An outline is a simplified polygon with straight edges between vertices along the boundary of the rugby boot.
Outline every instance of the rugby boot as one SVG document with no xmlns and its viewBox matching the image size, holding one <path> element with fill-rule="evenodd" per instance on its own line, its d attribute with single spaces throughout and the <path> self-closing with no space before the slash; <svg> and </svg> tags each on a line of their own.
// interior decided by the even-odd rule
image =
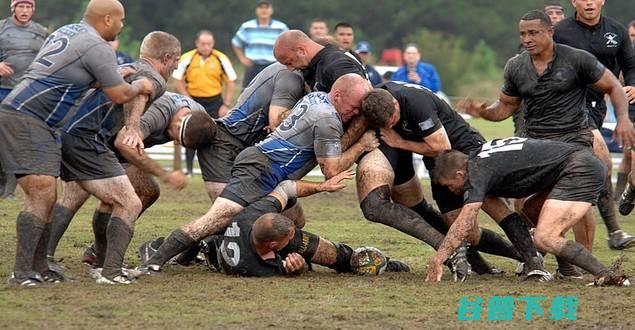
<svg viewBox="0 0 635 330">
<path fill-rule="evenodd" d="M 626 216 L 630 214 L 635 206 L 635 189 L 629 184 L 622 194 L 619 200 L 618 205 L 618 210 L 621 215 Z"/>
<path fill-rule="evenodd" d="M 387 272 L 410 272 L 411 270 L 409 266 L 405 263 L 401 261 L 387 257 L 387 264 L 385 270 Z"/>
<path fill-rule="evenodd" d="M 12 272 L 7 282 L 8 285 L 13 286 L 19 287 L 30 288 L 41 287 L 45 285 L 45 282 L 41 275 L 37 273 L 25 278 L 17 278 L 14 272 Z"/>
<path fill-rule="evenodd" d="M 608 243 L 610 249 L 617 250 L 621 250 L 630 248 L 635 246 L 635 237 L 632 236 L 621 230 L 619 230 L 609 234 Z"/>
<path fill-rule="evenodd" d="M 144 264 L 155 254 L 156 254 L 159 248 L 162 244 L 164 240 L 164 237 L 160 237 L 157 239 L 153 240 L 142 243 L 137 250 L 137 254 L 140 259 L 142 264 Z"/>
<path fill-rule="evenodd" d="M 462 243 L 446 261 L 445 264 L 450 270 L 452 272 L 454 281 L 457 282 L 464 282 L 471 273 L 471 266 L 467 260 L 467 255 L 468 245 L 464 240 Z"/>
</svg>

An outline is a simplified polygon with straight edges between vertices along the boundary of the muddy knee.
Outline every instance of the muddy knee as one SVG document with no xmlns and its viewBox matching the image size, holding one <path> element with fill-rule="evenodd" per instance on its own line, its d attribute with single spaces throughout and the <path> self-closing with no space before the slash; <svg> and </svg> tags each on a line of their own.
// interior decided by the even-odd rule
<svg viewBox="0 0 635 330">
<path fill-rule="evenodd" d="M 391 203 L 390 198 L 390 188 L 386 185 L 373 189 L 360 204 L 360 206 L 365 218 L 370 221 L 382 223 L 386 216 L 385 211 L 385 206 L 389 203 Z"/>
</svg>

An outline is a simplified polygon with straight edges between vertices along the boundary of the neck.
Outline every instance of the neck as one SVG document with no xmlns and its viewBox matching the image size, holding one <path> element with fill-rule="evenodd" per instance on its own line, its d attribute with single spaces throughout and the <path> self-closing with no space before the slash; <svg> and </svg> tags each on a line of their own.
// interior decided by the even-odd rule
<svg viewBox="0 0 635 330">
<path fill-rule="evenodd" d="M 14 24 L 20 26 L 27 26 L 30 22 L 30 20 L 25 23 L 20 22 L 14 15 L 12 18 Z"/>
<path fill-rule="evenodd" d="M 259 25 L 269 25 L 272 19 L 273 18 L 257 18 Z"/>
<path fill-rule="evenodd" d="M 317 43 L 310 43 L 307 47 L 307 54 L 310 59 L 313 59 L 321 50 L 325 48 L 325 47 Z"/>
<path fill-rule="evenodd" d="M 550 61 L 553 57 L 554 51 L 554 47 L 553 42 L 551 45 L 542 52 L 538 54 L 534 55 L 530 55 L 531 58 L 533 62 L 543 62 Z"/>
<path fill-rule="evenodd" d="M 578 21 L 590 26 L 594 26 L 598 24 L 601 18 L 601 14 L 596 17 L 590 20 L 587 20 L 577 13 L 576 14 L 575 19 Z"/>
</svg>

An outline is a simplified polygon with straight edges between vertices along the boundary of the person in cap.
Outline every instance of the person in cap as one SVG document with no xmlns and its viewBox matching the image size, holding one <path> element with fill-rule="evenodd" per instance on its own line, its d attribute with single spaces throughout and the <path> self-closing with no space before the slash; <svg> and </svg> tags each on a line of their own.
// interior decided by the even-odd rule
<svg viewBox="0 0 635 330">
<path fill-rule="evenodd" d="M 371 51 L 371 48 L 368 42 L 362 41 L 357 44 L 356 51 L 361 61 L 365 68 L 369 78 L 371 85 L 375 86 L 382 83 L 382 77 L 372 65 L 368 63 Z"/>
</svg>

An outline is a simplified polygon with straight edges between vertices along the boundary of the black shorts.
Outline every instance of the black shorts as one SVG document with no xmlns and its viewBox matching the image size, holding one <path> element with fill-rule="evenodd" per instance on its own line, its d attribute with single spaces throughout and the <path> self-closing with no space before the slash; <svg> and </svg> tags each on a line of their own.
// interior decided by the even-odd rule
<svg viewBox="0 0 635 330">
<path fill-rule="evenodd" d="M 535 139 L 542 139 L 558 141 L 584 147 L 586 149 L 593 149 L 593 140 L 594 138 L 591 129 L 587 128 L 579 131 L 567 133 L 557 134 L 545 134 L 539 133 L 527 132 L 527 137 Z"/>
<path fill-rule="evenodd" d="M 588 150 L 581 150 L 572 154 L 562 168 L 558 179 L 548 196 L 548 199 L 567 201 L 587 202 L 592 204 L 596 204 L 599 195 L 605 184 L 606 176 L 605 174 L 607 170 L 603 163 Z"/>
<path fill-rule="evenodd" d="M 219 124 L 217 127 L 217 132 L 211 143 L 197 149 L 198 158 L 203 180 L 209 182 L 227 183 L 231 175 L 231 169 L 238 154 L 246 148 L 242 141 L 231 135 L 223 125 Z"/>
<path fill-rule="evenodd" d="M 588 117 L 588 124 L 591 130 L 601 128 L 607 113 L 607 108 L 605 102 L 600 102 L 602 103 L 597 103 L 595 107 L 589 106 Z"/>
<path fill-rule="evenodd" d="M 62 133 L 62 163 L 61 178 L 65 181 L 82 181 L 103 179 L 125 175 L 125 171 L 121 165 L 114 152 L 104 143 L 96 139 L 96 137 L 78 136 Z"/>
<path fill-rule="evenodd" d="M 0 111 L 0 163 L 2 163 L 2 170 L 9 175 L 14 175 L 18 177 L 26 175 L 42 175 L 58 177 L 60 173 L 61 153 L 61 142 L 57 133 L 44 122 L 38 118 L 10 109 L 2 107 Z"/>
<path fill-rule="evenodd" d="M 214 119 L 219 118 L 219 110 L 223 103 L 223 99 L 221 94 L 210 97 L 192 97 L 192 99 L 204 107 L 205 111 Z"/>
<path fill-rule="evenodd" d="M 432 194 L 435 201 L 438 207 L 440 212 L 443 214 L 462 208 L 464 204 L 464 200 L 463 195 L 459 195 L 455 194 L 447 187 L 436 183 L 432 179 L 431 188 Z M 424 157 L 423 161 L 427 168 L 431 174 L 435 166 L 434 158 Z M 472 150 L 468 150 L 467 152 L 472 152 Z"/>
<path fill-rule="evenodd" d="M 234 164 L 231 169 L 231 176 L 225 188 L 219 196 L 240 204 L 244 207 L 256 201 L 270 193 L 284 178 L 274 173 L 271 161 L 255 147 L 249 147 L 240 153 L 236 158 Z"/>
</svg>

